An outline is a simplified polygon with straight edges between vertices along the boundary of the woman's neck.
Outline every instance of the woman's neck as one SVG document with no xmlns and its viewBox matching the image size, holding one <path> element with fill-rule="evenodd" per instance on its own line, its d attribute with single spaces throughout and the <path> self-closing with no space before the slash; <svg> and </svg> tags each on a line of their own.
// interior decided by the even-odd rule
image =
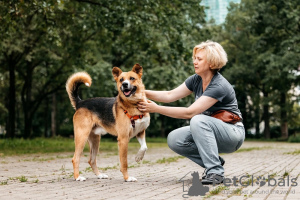
<svg viewBox="0 0 300 200">
<path fill-rule="evenodd" d="M 215 74 L 210 71 L 208 72 L 207 72 L 203 74 L 198 74 L 202 79 L 202 84 L 204 85 L 208 85 L 212 79 Z"/>
<path fill-rule="evenodd" d="M 203 92 L 204 92 L 211 81 L 215 74 L 210 71 L 204 74 L 199 75 L 198 73 L 198 75 L 202 78 L 202 86 Z"/>
</svg>

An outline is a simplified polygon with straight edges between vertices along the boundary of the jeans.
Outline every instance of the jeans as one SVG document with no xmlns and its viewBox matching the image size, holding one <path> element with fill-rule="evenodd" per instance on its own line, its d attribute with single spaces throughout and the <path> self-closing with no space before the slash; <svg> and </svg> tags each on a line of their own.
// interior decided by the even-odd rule
<svg viewBox="0 0 300 200">
<path fill-rule="evenodd" d="M 193 117 L 190 122 L 190 126 L 186 126 L 181 128 L 176 129 L 168 134 L 168 146 L 175 152 L 179 154 L 188 158 L 202 167 L 206 169 L 206 173 L 209 174 L 214 173 L 224 177 L 224 169 L 219 158 L 219 153 L 231 153 L 239 149 L 244 141 L 245 137 L 245 130 L 243 125 L 240 121 L 236 124 L 232 124 L 226 123 L 220 120 L 203 114 L 200 114 Z"/>
</svg>

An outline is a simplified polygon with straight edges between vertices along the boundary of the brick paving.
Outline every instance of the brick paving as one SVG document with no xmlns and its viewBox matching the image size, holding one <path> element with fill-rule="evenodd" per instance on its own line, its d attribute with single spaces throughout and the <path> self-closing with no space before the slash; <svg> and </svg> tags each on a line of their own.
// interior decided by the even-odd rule
<svg viewBox="0 0 300 200">
<path fill-rule="evenodd" d="M 191 173 L 197 171 L 201 175 L 205 170 L 186 158 L 175 159 L 179 156 L 167 148 L 153 148 L 148 150 L 144 158 L 145 162 L 138 164 L 134 161 L 135 154 L 128 153 L 129 175 L 135 177 L 139 181 L 129 183 L 125 182 L 119 169 L 119 159 L 115 152 L 103 152 L 98 155 L 98 166 L 110 179 L 97 179 L 89 167 L 87 153 L 81 158 L 80 171 L 87 180 L 83 182 L 75 182 L 72 176 L 72 165 L 71 160 L 73 153 L 65 153 L 46 155 L 30 155 L 22 156 L 0 157 L 0 199 L 6 200 L 21 199 L 123 199 L 183 199 L 183 195 L 189 199 L 246 200 L 300 200 L 300 155 L 287 154 L 296 150 L 300 150 L 300 144 L 265 142 L 245 142 L 241 148 L 241 151 L 230 154 L 221 155 L 226 161 L 225 166 L 225 177 L 232 180 L 231 185 L 209 186 L 209 192 L 204 196 L 188 196 L 188 190 L 191 185 L 192 178 Z M 239 182 L 233 183 L 233 177 L 241 178 L 242 186 Z M 21 182 L 20 177 L 24 176 L 27 181 Z M 166 162 L 156 162 L 164 157 Z M 215 194 L 218 188 L 221 192 Z"/>
</svg>

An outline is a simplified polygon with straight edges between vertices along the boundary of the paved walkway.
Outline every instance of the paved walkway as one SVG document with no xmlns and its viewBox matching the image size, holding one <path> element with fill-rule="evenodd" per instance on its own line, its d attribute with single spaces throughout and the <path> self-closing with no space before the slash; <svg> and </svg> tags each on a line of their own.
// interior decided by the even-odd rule
<svg viewBox="0 0 300 200">
<path fill-rule="evenodd" d="M 75 182 L 72 176 L 72 165 L 71 161 L 72 153 L 66 153 L 46 155 L 36 155 L 16 156 L 0 158 L 0 199 L 44 199 L 135 199 L 183 199 L 183 196 L 192 199 L 221 199 L 238 200 L 242 199 L 253 200 L 293 200 L 300 199 L 300 153 L 300 144 L 261 142 L 245 142 L 239 152 L 221 155 L 225 160 L 225 174 L 228 182 L 227 187 L 223 184 L 218 186 L 209 186 L 209 191 L 203 196 L 189 196 L 188 191 L 192 184 L 192 178 L 191 173 L 195 171 L 201 176 L 203 169 L 187 159 L 180 157 L 167 148 L 157 148 L 148 150 L 144 159 L 144 163 L 138 164 L 134 161 L 134 154 L 128 154 L 129 166 L 129 175 L 139 179 L 133 183 L 124 182 L 118 165 L 119 160 L 116 152 L 100 154 L 97 159 L 101 170 L 111 178 L 107 179 L 97 179 L 87 163 L 88 158 L 87 154 L 82 157 L 80 168 L 82 175 L 88 179 L 84 182 Z M 296 150 L 298 150 L 298 154 L 290 154 Z M 238 180 L 233 180 L 235 176 Z"/>
</svg>

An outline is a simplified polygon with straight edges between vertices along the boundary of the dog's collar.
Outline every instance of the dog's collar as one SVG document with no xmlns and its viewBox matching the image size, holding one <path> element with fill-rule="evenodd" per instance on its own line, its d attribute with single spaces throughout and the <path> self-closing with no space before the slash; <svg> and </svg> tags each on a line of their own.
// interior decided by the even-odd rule
<svg viewBox="0 0 300 200">
<path fill-rule="evenodd" d="M 124 112 L 131 121 L 132 127 L 135 128 L 135 120 L 140 119 L 141 119 L 145 116 L 143 115 L 137 115 L 133 116 L 129 115 L 128 111 L 124 110 Z"/>
</svg>

